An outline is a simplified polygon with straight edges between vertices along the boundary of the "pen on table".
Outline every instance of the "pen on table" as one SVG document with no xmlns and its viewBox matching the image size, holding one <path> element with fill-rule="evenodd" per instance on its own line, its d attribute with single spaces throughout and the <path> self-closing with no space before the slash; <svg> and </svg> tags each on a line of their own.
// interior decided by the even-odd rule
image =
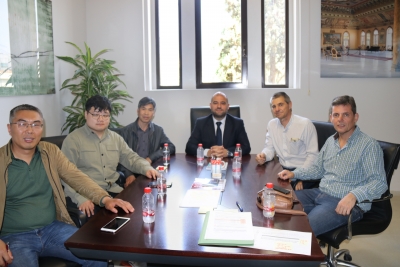
<svg viewBox="0 0 400 267">
<path fill-rule="evenodd" d="M 236 201 L 236 204 L 240 211 L 241 212 L 243 212 L 243 209 L 240 205 L 238 201 Z"/>
</svg>

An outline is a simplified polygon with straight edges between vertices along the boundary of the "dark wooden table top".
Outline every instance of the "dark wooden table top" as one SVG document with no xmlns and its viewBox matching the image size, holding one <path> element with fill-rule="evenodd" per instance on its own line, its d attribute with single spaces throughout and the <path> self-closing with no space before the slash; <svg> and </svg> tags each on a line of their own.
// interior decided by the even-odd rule
<svg viewBox="0 0 400 267">
<path fill-rule="evenodd" d="M 122 212 L 117 215 L 103 209 L 66 241 L 65 245 L 75 254 L 80 257 L 121 260 L 129 260 L 171 264 L 176 265 L 216 266 L 244 266 L 243 264 L 251 262 L 252 266 L 265 266 L 266 262 L 274 262 L 275 266 L 282 266 L 296 262 L 296 266 L 316 266 L 325 259 L 314 234 L 312 238 L 311 256 L 301 255 L 238 247 L 199 246 L 198 241 L 205 215 L 198 213 L 198 208 L 180 208 L 179 204 L 196 177 L 210 177 L 205 165 L 202 169 L 196 165 L 196 158 L 181 153 L 171 157 L 171 163 L 167 173 L 167 180 L 173 184 L 168 190 L 164 198 L 157 196 L 157 189 L 151 190 L 156 200 L 156 218 L 153 224 L 145 224 L 142 219 L 141 204 L 144 189 L 151 180 L 141 176 L 117 196 L 132 203 L 135 209 L 134 213 L 126 214 Z M 277 173 L 282 169 L 277 159 L 261 166 L 257 165 L 254 155 L 243 156 L 242 173 L 240 180 L 232 179 L 232 159 L 223 159 L 229 163 L 226 173 L 226 189 L 222 194 L 220 205 L 226 208 L 236 208 L 236 200 L 240 203 L 244 210 L 252 212 L 253 226 L 273 227 L 279 229 L 312 232 L 306 216 L 295 216 L 280 214 L 276 214 L 273 221 L 264 219 L 262 212 L 256 205 L 257 192 L 262 189 L 267 181 L 290 189 L 290 184 L 277 178 Z M 116 216 L 130 217 L 131 221 L 115 234 L 99 231 L 102 226 Z M 295 209 L 300 209 L 301 205 L 295 205 Z M 162 162 L 156 162 L 152 165 L 156 166 Z"/>
</svg>

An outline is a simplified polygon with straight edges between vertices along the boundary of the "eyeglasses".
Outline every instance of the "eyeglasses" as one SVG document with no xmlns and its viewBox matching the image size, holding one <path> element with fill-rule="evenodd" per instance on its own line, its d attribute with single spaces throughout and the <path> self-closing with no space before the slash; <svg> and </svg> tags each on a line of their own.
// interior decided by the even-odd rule
<svg viewBox="0 0 400 267">
<path fill-rule="evenodd" d="M 42 128 L 43 126 L 43 124 L 38 122 L 30 124 L 29 123 L 22 121 L 21 121 L 14 123 L 9 123 L 12 124 L 16 124 L 18 128 L 23 129 L 27 129 L 30 125 L 33 130 L 38 130 Z"/>
<path fill-rule="evenodd" d="M 105 119 L 110 119 L 111 115 L 109 114 L 98 114 L 94 113 L 94 114 L 89 112 L 88 113 L 92 115 L 94 119 L 98 119 L 99 117 L 103 117 Z"/>
</svg>

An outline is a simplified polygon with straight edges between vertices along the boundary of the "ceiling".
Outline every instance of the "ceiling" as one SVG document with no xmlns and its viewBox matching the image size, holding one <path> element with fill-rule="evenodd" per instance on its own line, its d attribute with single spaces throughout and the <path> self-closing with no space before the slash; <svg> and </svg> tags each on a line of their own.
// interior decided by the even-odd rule
<svg viewBox="0 0 400 267">
<path fill-rule="evenodd" d="M 390 25 L 393 25 L 394 17 L 394 0 L 321 0 L 321 28 L 342 29 L 354 29 L 359 30 L 371 28 L 386 28 Z"/>
</svg>

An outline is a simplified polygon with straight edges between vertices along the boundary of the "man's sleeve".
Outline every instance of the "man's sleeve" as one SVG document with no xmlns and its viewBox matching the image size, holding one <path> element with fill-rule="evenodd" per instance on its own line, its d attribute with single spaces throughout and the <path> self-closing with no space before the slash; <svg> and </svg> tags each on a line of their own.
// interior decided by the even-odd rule
<svg viewBox="0 0 400 267">
<path fill-rule="evenodd" d="M 303 180 L 315 180 L 320 179 L 323 177 L 324 173 L 323 160 L 324 162 L 324 153 L 327 146 L 327 141 L 321 150 L 318 154 L 316 159 L 311 166 L 310 166 L 306 168 L 297 168 L 297 169 L 293 171 L 295 180 L 296 179 Z"/>
<path fill-rule="evenodd" d="M 247 134 L 245 130 L 244 123 L 242 119 L 235 119 L 238 120 L 236 143 L 239 143 L 241 146 L 242 151 L 242 155 L 246 155 L 250 153 L 251 149 L 249 140 Z M 230 152 L 234 153 L 234 151 L 236 147 L 234 146 L 235 147 L 227 148 Z"/>
<path fill-rule="evenodd" d="M 356 197 L 358 202 L 380 198 L 383 193 L 388 189 L 385 170 L 384 171 L 383 153 L 381 148 L 378 143 L 374 141 L 363 154 L 362 161 L 363 174 L 367 182 L 367 183 L 351 191 Z"/>
<path fill-rule="evenodd" d="M 134 173 L 138 173 L 144 175 L 145 175 L 147 171 L 153 169 L 151 165 L 150 165 L 148 161 L 141 157 L 129 147 L 121 136 L 117 135 L 115 135 L 115 141 L 117 144 L 119 148 L 119 160 L 120 164 Z"/>
<path fill-rule="evenodd" d="M 264 154 L 266 158 L 266 162 L 271 160 L 274 158 L 275 154 L 275 149 L 273 143 L 272 137 L 269 132 L 267 127 L 267 129 L 266 138 L 264 148 L 261 153 L 263 153 Z"/>
<path fill-rule="evenodd" d="M 63 142 L 62 147 L 62 151 L 69 161 L 76 165 L 77 162 L 79 158 L 79 151 L 78 146 L 80 146 L 76 143 L 79 141 L 72 139 L 74 138 L 70 136 L 72 135 L 68 135 Z M 62 183 L 64 187 L 64 192 L 66 196 L 71 198 L 72 202 L 76 204 L 79 206 L 83 203 L 88 200 L 88 199 L 81 195 L 72 188 L 66 183 L 63 180 Z"/>
<path fill-rule="evenodd" d="M 186 153 L 187 154 L 196 156 L 197 154 L 197 148 L 199 143 L 203 143 L 202 140 L 200 128 L 199 124 L 199 120 L 197 119 L 195 123 L 194 129 L 189 138 L 188 142 L 187 142 L 185 151 Z M 205 149 L 210 147 L 204 147 L 204 143 L 203 146 L 204 150 Z"/>
<path fill-rule="evenodd" d="M 162 127 L 160 127 L 159 130 L 161 131 L 161 135 L 160 140 L 158 145 L 159 149 L 150 153 L 149 158 L 153 161 L 154 161 L 162 157 L 163 154 L 162 149 L 165 143 L 168 143 L 168 145 L 170 152 L 171 155 L 175 154 L 175 147 L 174 145 L 166 135 Z"/>
<path fill-rule="evenodd" d="M 303 168 L 307 168 L 312 165 L 316 158 L 317 158 L 318 152 L 318 144 L 317 133 L 314 124 L 310 121 L 308 121 L 308 123 L 303 132 L 305 139 L 304 139 L 306 146 L 306 151 L 307 157 L 306 155 L 306 160 L 303 165 Z"/>
<path fill-rule="evenodd" d="M 102 198 L 109 194 L 104 190 L 95 182 L 85 174 L 78 169 L 74 164 L 70 162 L 66 156 L 59 150 L 51 157 L 55 156 L 51 160 L 57 161 L 57 170 L 62 182 L 64 186 L 68 186 L 71 192 L 74 192 L 83 198 L 80 200 L 78 198 L 73 202 L 78 204 L 78 207 L 82 203 L 82 199 L 90 200 L 97 205 L 99 205 Z"/>
</svg>

